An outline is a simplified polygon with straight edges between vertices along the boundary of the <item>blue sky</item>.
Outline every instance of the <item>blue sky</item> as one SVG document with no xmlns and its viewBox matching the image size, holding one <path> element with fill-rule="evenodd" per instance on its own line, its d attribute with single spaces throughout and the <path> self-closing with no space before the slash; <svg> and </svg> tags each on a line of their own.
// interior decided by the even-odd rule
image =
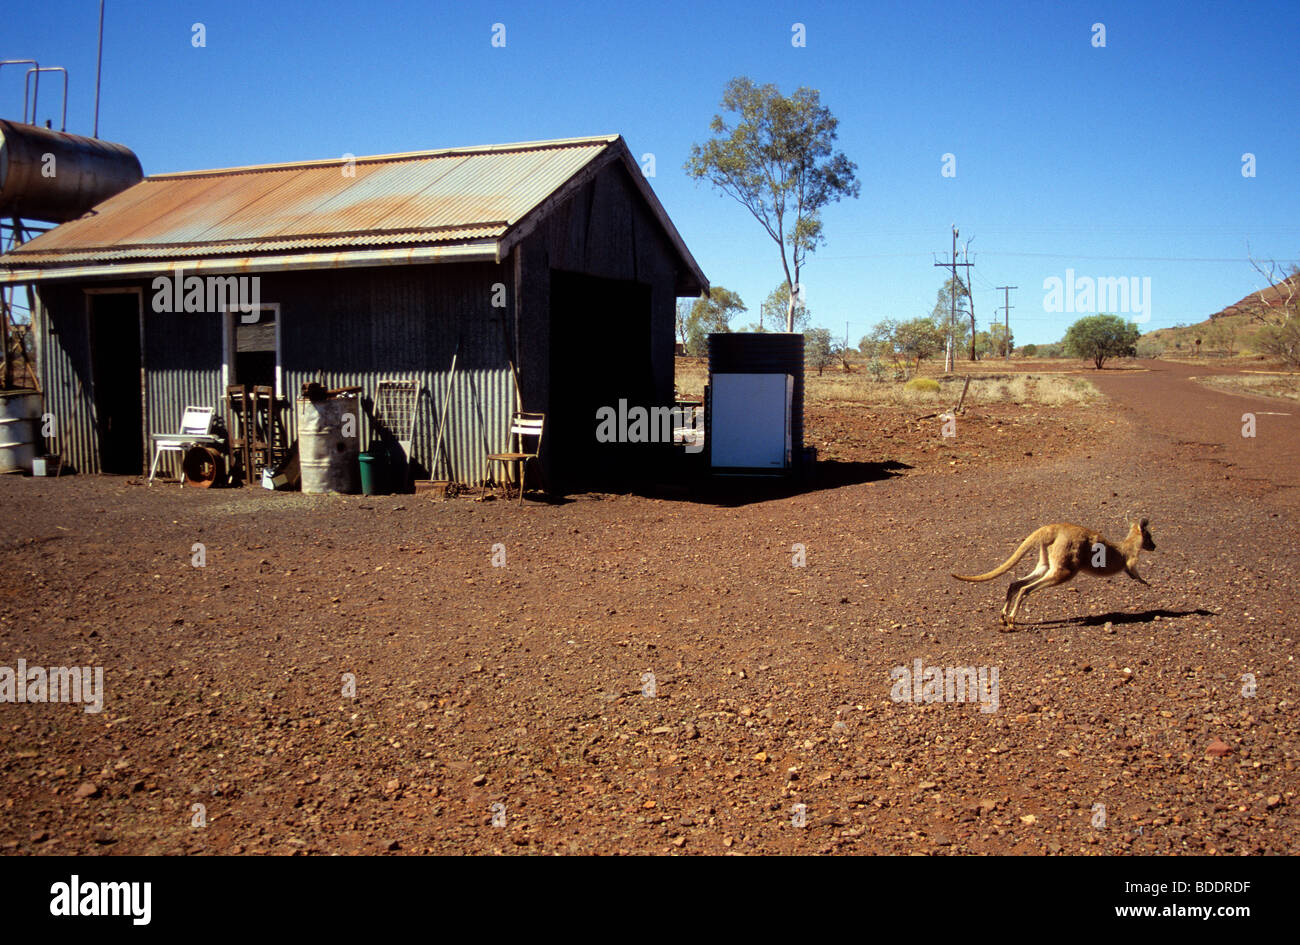
<svg viewBox="0 0 1300 945">
<path fill-rule="evenodd" d="M 728 79 L 743 74 L 786 91 L 814 87 L 841 123 L 839 146 L 858 166 L 862 195 L 825 211 L 827 242 L 811 259 L 803 280 L 815 322 L 857 341 L 876 320 L 927 314 L 944 275 L 932 263 L 949 252 L 953 222 L 970 242 L 977 318 L 983 328 L 1003 301 L 995 286 L 1013 285 L 1011 324 L 1018 343 L 1055 341 L 1077 314 L 1046 312 L 1044 280 L 1065 275 L 1151 279 L 1151 314 L 1143 329 L 1199 320 L 1262 285 L 1247 256 L 1293 262 L 1300 256 L 1300 141 L 1293 113 L 1300 83 L 1289 4 L 1181 3 L 866 4 L 797 2 L 673 3 L 284 2 L 107 0 L 100 135 L 133 147 L 148 173 L 608 133 L 622 133 L 635 155 L 655 154 L 654 188 L 711 281 L 739 292 L 751 310 L 734 327 L 756 320 L 760 302 L 782 277 L 776 246 L 740 204 L 688 178 L 681 169 L 692 143 L 704 140 Z M 0 38 L 0 58 L 30 57 L 71 70 L 68 131 L 92 131 L 97 0 L 10 3 Z M 0 69 L 0 118 L 22 115 L 22 70 Z M 46 78 L 38 118 L 58 121 L 56 82 Z M 491 46 L 494 23 L 505 24 L 505 48 Z M 794 23 L 805 24 L 806 47 L 791 45 Z M 944 153 L 956 157 L 956 177 L 941 176 Z M 1244 153 L 1255 154 L 1256 177 L 1242 176 Z M 1105 24 L 1105 48 L 1093 47 L 1094 22 Z M 205 25 L 206 47 L 192 45 L 194 23 Z"/>
</svg>

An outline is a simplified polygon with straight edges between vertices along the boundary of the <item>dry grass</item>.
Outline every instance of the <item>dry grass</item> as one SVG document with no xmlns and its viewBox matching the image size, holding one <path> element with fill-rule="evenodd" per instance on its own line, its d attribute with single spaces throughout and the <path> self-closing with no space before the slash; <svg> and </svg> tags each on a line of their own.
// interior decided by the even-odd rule
<svg viewBox="0 0 1300 945">
<path fill-rule="evenodd" d="M 937 391 L 918 390 L 891 380 L 877 382 L 861 374 L 841 375 L 809 376 L 806 380 L 806 400 L 813 403 L 848 403 L 872 405 L 952 405 L 960 397 L 965 377 L 957 375 L 935 377 L 940 387 Z M 968 406 L 983 403 L 1010 403 L 1045 406 L 1058 406 L 1084 404 L 1100 399 L 1100 394 L 1091 382 L 1076 376 L 1060 374 L 1003 374 L 973 376 L 965 399 Z"/>
<path fill-rule="evenodd" d="M 677 357 L 675 361 L 675 382 L 679 398 L 694 399 L 702 398 L 708 375 L 707 358 Z"/>
<path fill-rule="evenodd" d="M 1192 379 L 1204 385 L 1230 393 L 1281 398 L 1300 401 L 1300 374 L 1291 374 L 1285 373 L 1273 374 L 1260 372 L 1251 374 L 1199 376 Z"/>
<path fill-rule="evenodd" d="M 811 370 L 805 378 L 805 399 L 807 403 L 909 406 L 913 405 L 952 406 L 960 396 L 965 374 L 933 376 L 940 386 L 937 392 L 913 389 L 893 380 L 875 381 L 865 370 L 859 369 L 848 375 L 836 367 L 819 376 Z M 1065 373 L 1032 373 L 976 374 L 972 371 L 972 380 L 966 399 L 968 405 L 983 403 L 1010 403 L 1044 406 L 1058 406 L 1088 404 L 1100 399 L 1101 395 L 1092 383 L 1081 377 Z M 707 378 L 706 359 L 678 358 L 676 375 L 679 397 L 701 398 Z"/>
</svg>

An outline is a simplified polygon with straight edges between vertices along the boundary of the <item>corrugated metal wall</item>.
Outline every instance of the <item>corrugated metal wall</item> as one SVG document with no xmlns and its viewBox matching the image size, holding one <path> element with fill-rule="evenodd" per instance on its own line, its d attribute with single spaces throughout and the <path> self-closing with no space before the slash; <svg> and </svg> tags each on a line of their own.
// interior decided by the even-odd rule
<svg viewBox="0 0 1300 945">
<path fill-rule="evenodd" d="M 450 462 L 452 477 L 461 483 L 478 484 L 487 474 L 486 453 L 506 451 L 510 415 L 513 410 L 514 386 L 509 370 L 462 369 L 458 365 L 444 430 L 443 445 L 444 463 L 440 464 L 437 477 L 448 478 L 446 461 Z M 286 389 L 296 395 L 306 381 L 317 380 L 328 388 L 363 386 L 360 434 L 363 447 L 369 446 L 374 436 L 371 420 L 378 383 L 383 380 L 416 378 L 424 388 L 417 412 L 412 452 L 418 478 L 434 478 L 433 458 L 439 415 L 447 395 L 448 370 L 443 371 L 287 372 L 285 376 Z M 285 416 L 291 440 L 297 437 L 297 396 Z M 404 439 L 405 432 L 394 431 L 395 438 Z"/>
<path fill-rule="evenodd" d="M 487 475 L 486 454 L 509 448 L 509 420 L 515 408 L 515 391 L 502 320 L 514 310 L 511 267 L 488 264 L 444 264 L 384 269 L 285 275 L 265 278 L 260 289 L 263 301 L 280 301 L 284 394 L 294 403 L 285 416 L 292 437 L 296 437 L 296 404 L 303 382 L 318 381 L 328 388 L 362 386 L 363 419 L 361 433 L 363 448 L 372 440 L 370 416 L 380 380 L 415 378 L 422 387 L 412 451 L 418 477 L 433 478 L 434 452 L 439 415 L 447 395 L 451 359 L 461 343 L 445 425 L 443 450 L 457 482 L 478 483 Z M 495 284 L 503 286 L 505 307 L 492 306 Z"/>
<path fill-rule="evenodd" d="M 372 441 L 370 418 L 379 380 L 416 378 L 423 389 L 417 412 L 412 456 L 418 476 L 432 477 L 438 417 L 447 394 L 451 360 L 459 341 L 460 352 L 445 425 L 443 452 L 457 481 L 477 484 L 487 473 L 486 453 L 509 449 L 509 419 L 515 407 L 515 388 L 502 321 L 514 313 L 512 268 L 487 264 L 443 264 L 382 269 L 279 274 L 261 277 L 260 300 L 280 304 L 283 393 L 287 402 L 282 415 L 291 441 L 296 438 L 296 402 L 303 383 L 316 379 L 328 387 L 363 386 L 361 432 L 363 447 Z M 214 405 L 224 415 L 221 316 L 214 313 L 153 313 L 151 289 L 145 284 L 146 428 L 148 432 L 174 432 L 186 404 Z M 84 287 L 47 285 L 41 289 L 37 361 L 49 411 L 56 415 L 62 435 L 54 445 L 81 472 L 101 472 L 90 375 Z M 492 306 L 494 294 L 506 307 Z"/>
<path fill-rule="evenodd" d="M 62 454 L 66 463 L 79 472 L 99 472 L 98 446 L 91 389 L 85 296 L 79 288 L 47 285 L 39 288 L 34 316 L 37 334 L 37 370 L 45 400 L 44 411 L 54 414 L 57 436 L 47 440 L 47 448 Z"/>
<path fill-rule="evenodd" d="M 222 333 L 220 315 L 213 313 L 157 313 L 152 310 L 152 295 L 147 289 L 144 296 L 144 361 L 147 390 L 145 427 L 149 433 L 176 432 L 187 405 L 215 406 L 219 416 L 225 413 L 222 403 Z M 174 472 L 177 463 L 172 457 L 169 468 Z M 148 443 L 150 457 L 152 462 L 152 443 Z"/>
</svg>

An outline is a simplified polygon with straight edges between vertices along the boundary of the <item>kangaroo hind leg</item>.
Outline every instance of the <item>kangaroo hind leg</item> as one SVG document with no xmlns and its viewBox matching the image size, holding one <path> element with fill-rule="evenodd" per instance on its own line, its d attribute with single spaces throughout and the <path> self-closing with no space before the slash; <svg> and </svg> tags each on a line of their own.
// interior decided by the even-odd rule
<svg viewBox="0 0 1300 945">
<path fill-rule="evenodd" d="M 1011 626 L 1014 616 L 1012 609 L 1012 602 L 1027 585 L 1040 578 L 1048 572 L 1049 566 L 1048 552 L 1046 546 L 1040 546 L 1038 563 L 1033 571 L 1023 579 L 1012 582 L 1008 589 L 1005 603 L 1001 613 L 1003 623 L 1007 626 Z"/>
<path fill-rule="evenodd" d="M 1062 569 L 1053 569 L 1022 587 L 1011 607 L 1008 619 L 1010 623 L 1014 622 L 1017 611 L 1027 596 L 1038 589 L 1060 585 L 1068 581 L 1074 576 L 1072 572 Z"/>
</svg>

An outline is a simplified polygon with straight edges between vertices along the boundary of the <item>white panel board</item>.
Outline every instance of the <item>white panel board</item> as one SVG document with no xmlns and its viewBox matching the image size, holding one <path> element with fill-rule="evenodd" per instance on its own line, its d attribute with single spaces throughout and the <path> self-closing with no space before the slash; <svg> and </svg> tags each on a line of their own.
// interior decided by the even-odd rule
<svg viewBox="0 0 1300 945">
<path fill-rule="evenodd" d="M 790 408 L 793 390 L 793 379 L 790 375 L 766 373 L 713 374 L 710 380 L 712 397 L 711 436 L 712 466 L 721 468 L 781 469 L 786 467 L 790 448 Z"/>
</svg>

